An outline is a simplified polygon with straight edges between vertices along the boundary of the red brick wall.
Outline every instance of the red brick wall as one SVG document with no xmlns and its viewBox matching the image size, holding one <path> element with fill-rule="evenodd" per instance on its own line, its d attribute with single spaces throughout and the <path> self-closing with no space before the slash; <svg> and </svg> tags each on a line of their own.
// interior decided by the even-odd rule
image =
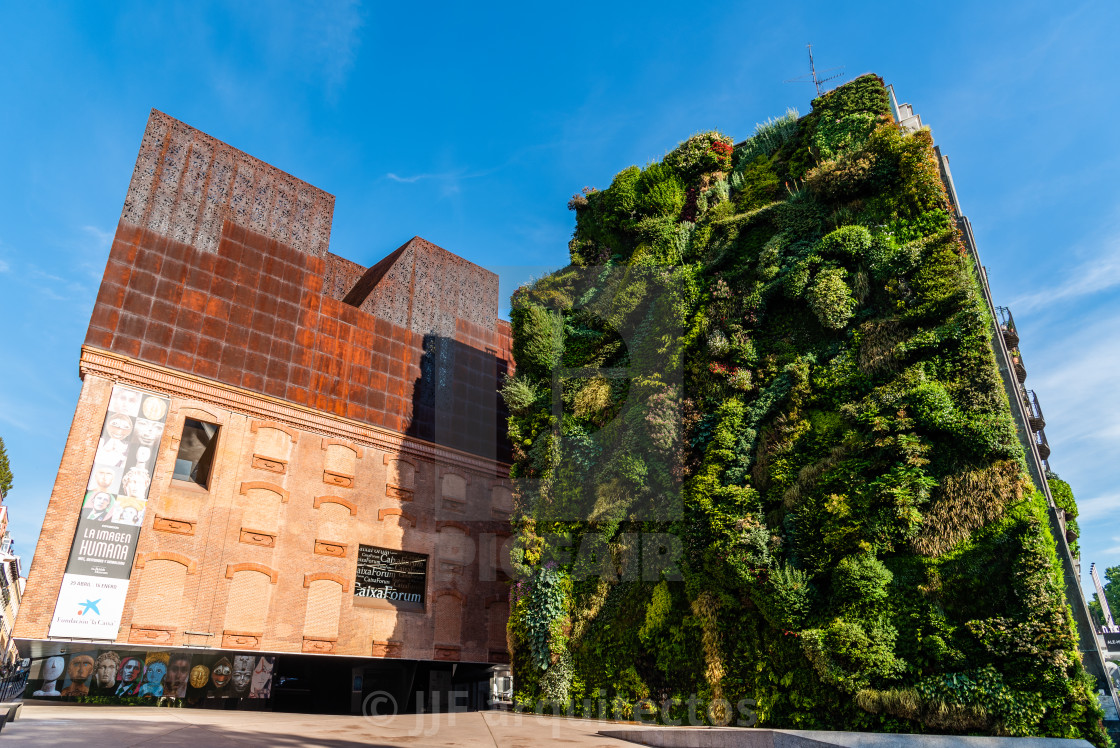
<svg viewBox="0 0 1120 748">
<path fill-rule="evenodd" d="M 507 485 L 497 467 L 438 449 L 429 457 L 419 457 L 407 443 L 402 451 L 335 438 L 245 414 L 265 409 L 259 397 L 238 412 L 222 406 L 222 387 L 202 401 L 176 393 L 192 389 L 185 377 L 161 377 L 158 384 L 171 399 L 167 430 L 154 465 L 151 490 L 117 642 L 158 646 L 200 646 L 482 662 L 505 660 L 504 641 L 491 633 L 505 630 L 505 598 L 508 590 L 499 549 L 509 536 L 508 516 L 492 508 L 494 487 Z M 79 407 L 34 558 L 15 633 L 21 638 L 45 640 L 112 386 L 111 379 L 87 372 Z M 358 544 L 401 549 L 429 556 L 425 609 L 398 611 L 387 605 L 371 607 L 354 596 Z M 186 418 L 202 418 L 220 426 L 211 482 L 206 489 L 173 479 L 177 440 Z M 352 486 L 328 484 L 324 471 L 336 466 L 331 451 L 340 448 L 354 456 Z M 333 579 L 345 589 L 324 610 L 311 585 L 318 579 Z M 389 488 L 399 480 L 391 468 L 396 459 L 416 468 L 406 496 Z M 462 505 L 445 500 L 444 479 L 449 473 L 466 479 Z M 276 453 L 280 441 L 285 462 L 280 468 L 262 468 L 254 459 L 259 453 Z M 342 555 L 322 553 L 318 540 L 328 540 L 345 548 Z M 326 636 L 319 614 L 337 621 L 337 634 Z M 282 492 L 283 497 L 263 507 L 259 491 Z M 139 387 L 150 375 L 123 364 Z M 375 642 L 396 642 L 384 652 Z M 246 538 L 246 526 L 262 532 Z"/>
</svg>

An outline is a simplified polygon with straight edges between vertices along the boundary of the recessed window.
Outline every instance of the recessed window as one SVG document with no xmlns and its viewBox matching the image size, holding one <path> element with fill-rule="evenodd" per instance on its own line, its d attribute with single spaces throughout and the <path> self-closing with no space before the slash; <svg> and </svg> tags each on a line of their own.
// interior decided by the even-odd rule
<svg viewBox="0 0 1120 748">
<path fill-rule="evenodd" d="M 188 418 L 185 420 L 175 465 L 173 477 L 178 480 L 191 482 L 208 489 L 214 456 L 216 449 L 219 428 L 217 425 Z"/>
</svg>

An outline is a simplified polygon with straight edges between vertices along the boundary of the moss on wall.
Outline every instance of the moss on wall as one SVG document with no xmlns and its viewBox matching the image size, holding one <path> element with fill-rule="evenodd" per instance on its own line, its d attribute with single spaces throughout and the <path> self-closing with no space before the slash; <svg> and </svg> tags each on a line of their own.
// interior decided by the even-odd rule
<svg viewBox="0 0 1120 748">
<path fill-rule="evenodd" d="M 903 134 L 893 122 L 882 80 L 866 75 L 815 100 L 809 116 L 773 119 L 738 147 L 717 132 L 693 136 L 658 163 L 622 170 L 608 189 L 578 196 L 570 266 L 515 293 L 512 316 L 518 374 L 505 385 L 518 486 L 514 586 L 509 633 L 518 699 L 569 699 L 592 717 L 605 697 L 625 716 L 640 700 L 754 699 L 760 724 L 779 727 L 1080 737 L 1105 745 L 1093 683 L 1082 668 L 1043 495 L 1030 481 L 991 348 L 989 314 L 953 222 L 928 131 Z"/>
</svg>

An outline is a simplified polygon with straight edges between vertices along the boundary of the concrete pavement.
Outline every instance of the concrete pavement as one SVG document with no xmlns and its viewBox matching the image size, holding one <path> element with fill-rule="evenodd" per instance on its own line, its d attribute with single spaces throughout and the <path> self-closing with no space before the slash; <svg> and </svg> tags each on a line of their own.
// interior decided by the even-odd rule
<svg viewBox="0 0 1120 748">
<path fill-rule="evenodd" d="M 397 716 L 372 720 L 364 717 L 162 708 L 27 704 L 19 720 L 4 726 L 0 736 L 0 746 L 50 746 L 54 748 L 121 748 L 137 746 L 158 746 L 162 748 L 208 748 L 212 746 L 274 746 L 278 748 L 300 748 L 316 746 L 354 748 L 358 746 L 439 748 L 497 746 L 516 748 L 538 748 L 555 744 L 580 748 L 634 748 L 634 744 L 597 735 L 596 731 L 619 724 L 493 712 Z"/>
</svg>

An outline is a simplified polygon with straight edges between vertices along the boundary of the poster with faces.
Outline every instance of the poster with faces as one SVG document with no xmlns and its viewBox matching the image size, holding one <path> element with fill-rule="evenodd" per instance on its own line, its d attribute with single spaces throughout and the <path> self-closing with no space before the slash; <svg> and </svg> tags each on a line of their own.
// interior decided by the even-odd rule
<svg viewBox="0 0 1120 748">
<path fill-rule="evenodd" d="M 260 656 L 252 673 L 249 697 L 256 699 L 267 699 L 271 697 L 272 681 L 272 675 L 275 667 L 276 657 L 272 656 Z"/>
<path fill-rule="evenodd" d="M 170 399 L 126 385 L 113 386 L 84 494 L 81 498 L 78 522 L 49 633 L 53 636 L 116 639 L 140 530 L 145 519 L 155 464 L 170 408 Z"/>
<path fill-rule="evenodd" d="M 97 653 L 96 651 L 71 653 L 67 659 L 62 686 L 60 693 L 63 698 L 75 699 L 89 694 L 90 682 L 94 672 Z"/>
<path fill-rule="evenodd" d="M 49 697 L 64 700 L 77 700 L 90 695 L 114 698 L 164 698 L 185 699 L 187 705 L 199 706 L 204 699 L 271 699 L 277 657 L 235 652 L 205 654 L 180 651 L 158 650 L 141 651 L 117 648 L 88 650 L 39 659 L 32 664 L 30 681 L 39 698 Z"/>
</svg>

